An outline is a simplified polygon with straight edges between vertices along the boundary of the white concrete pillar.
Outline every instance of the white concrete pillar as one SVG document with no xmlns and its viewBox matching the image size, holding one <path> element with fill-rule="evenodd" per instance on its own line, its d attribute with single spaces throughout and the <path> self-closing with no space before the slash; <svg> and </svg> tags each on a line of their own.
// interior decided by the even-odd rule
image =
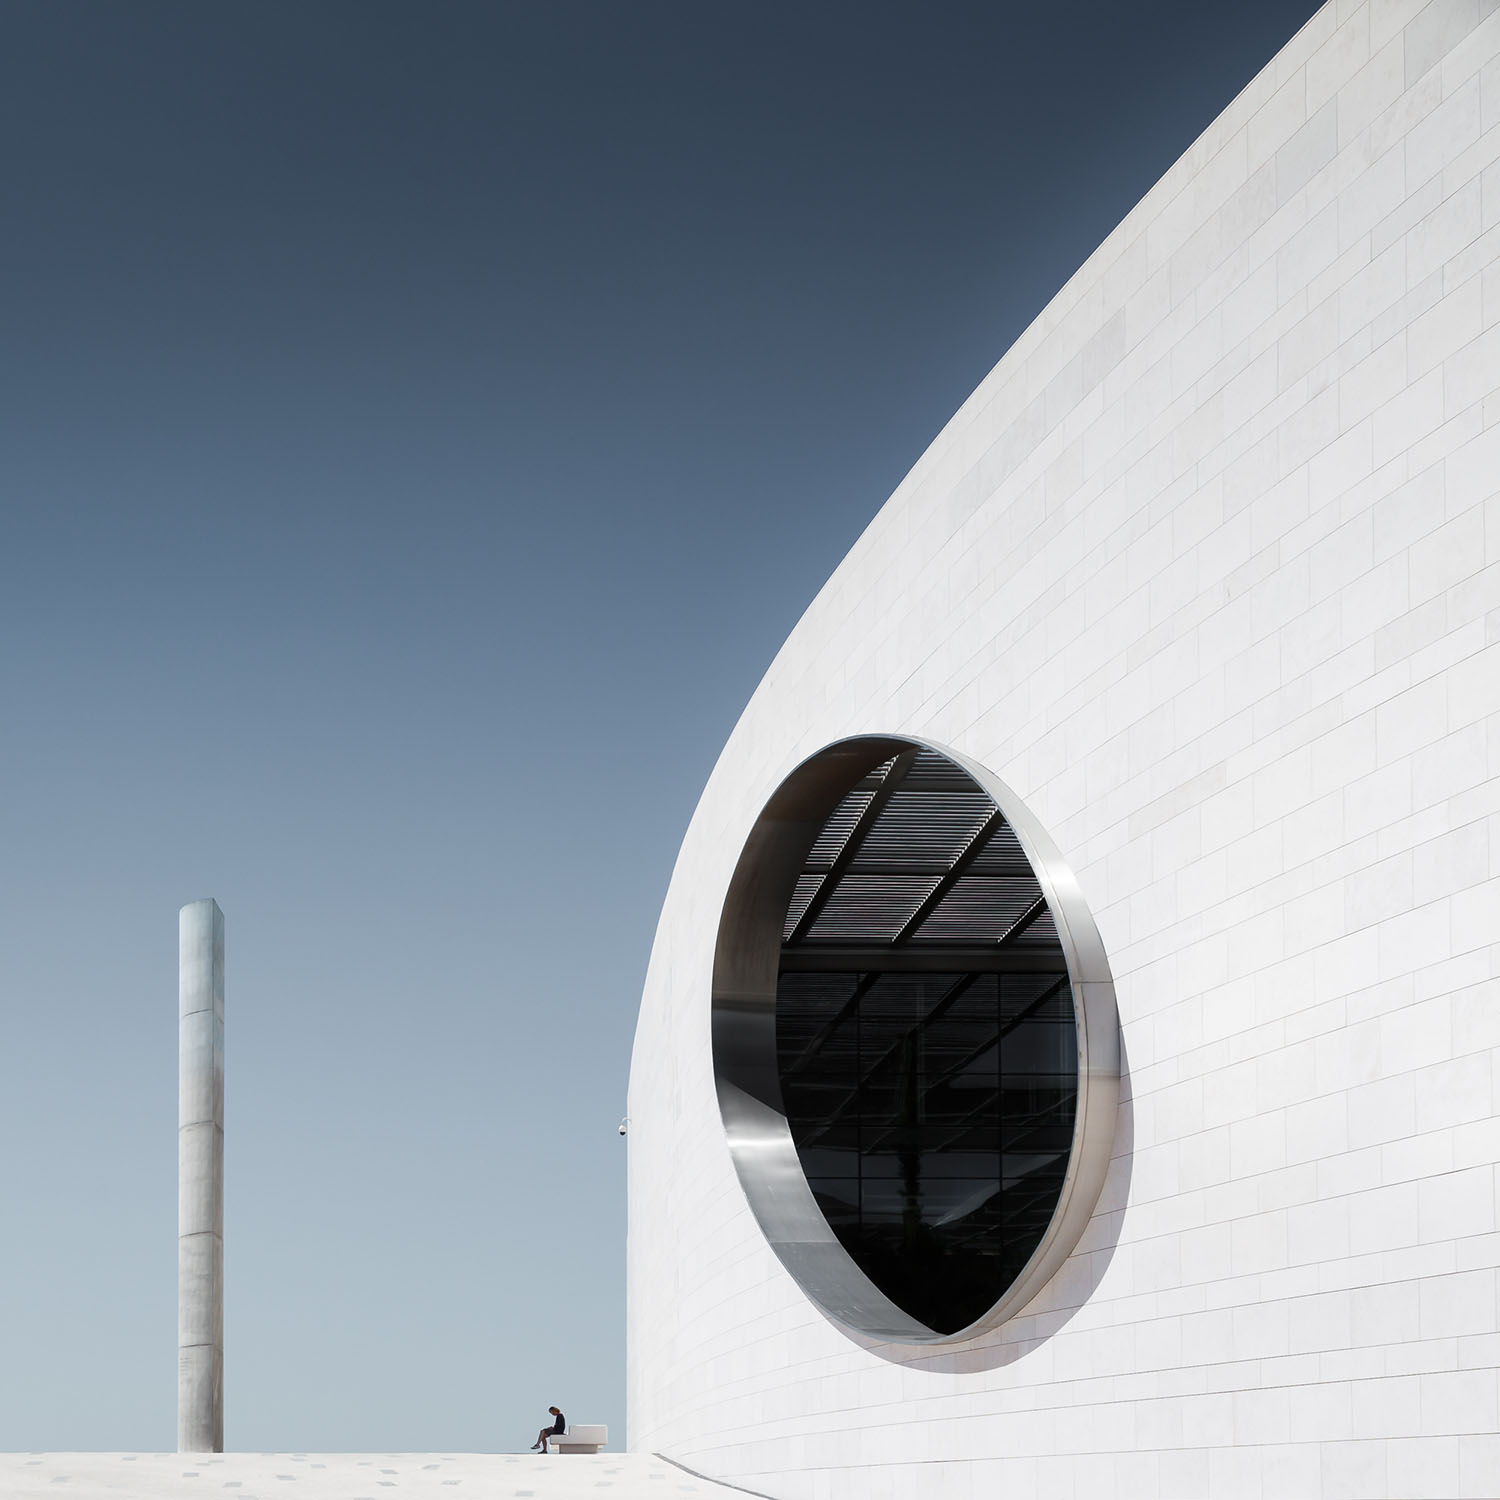
<svg viewBox="0 0 1500 1500">
<path fill-rule="evenodd" d="M 224 1085 L 224 918 L 215 900 L 205 899 L 183 906 L 179 919 L 179 1025 L 178 1452 L 223 1452 L 223 1107 Z"/>
</svg>

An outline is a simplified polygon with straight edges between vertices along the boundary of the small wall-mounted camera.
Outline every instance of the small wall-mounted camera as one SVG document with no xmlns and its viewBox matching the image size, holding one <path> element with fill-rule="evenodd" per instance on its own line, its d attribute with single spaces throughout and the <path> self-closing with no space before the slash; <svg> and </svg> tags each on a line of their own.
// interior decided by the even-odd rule
<svg viewBox="0 0 1500 1500">
<path fill-rule="evenodd" d="M 629 1120 L 626 1116 L 620 1122 L 618 1129 L 619 1135 L 623 1137 L 627 1135 L 628 1131 Z"/>
</svg>

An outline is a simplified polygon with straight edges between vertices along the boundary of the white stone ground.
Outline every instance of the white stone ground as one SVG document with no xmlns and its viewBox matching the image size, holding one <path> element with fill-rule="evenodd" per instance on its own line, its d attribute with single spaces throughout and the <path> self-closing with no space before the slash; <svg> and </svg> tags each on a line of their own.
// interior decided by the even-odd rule
<svg viewBox="0 0 1500 1500">
<path fill-rule="evenodd" d="M 482 1496 L 486 1500 L 532 1497 L 537 1500 L 731 1500 L 743 1492 L 699 1478 L 651 1454 L 552 1455 L 526 1454 L 228 1454 L 198 1457 L 175 1454 L 87 1453 L 0 1454 L 0 1494 L 7 1500 L 231 1500 L 453 1500 Z"/>
</svg>

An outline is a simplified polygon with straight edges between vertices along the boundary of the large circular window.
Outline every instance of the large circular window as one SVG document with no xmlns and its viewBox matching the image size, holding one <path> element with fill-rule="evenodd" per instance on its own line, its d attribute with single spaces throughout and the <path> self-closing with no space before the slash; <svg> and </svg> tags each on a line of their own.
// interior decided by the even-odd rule
<svg viewBox="0 0 1500 1500">
<path fill-rule="evenodd" d="M 719 933 L 714 976 L 714 1060 L 721 1110 L 738 1174 L 757 1219 L 785 1266 L 826 1314 L 867 1339 L 924 1344 L 972 1338 L 1019 1310 L 1067 1258 L 1092 1211 L 1108 1164 L 1119 1084 L 1118 1025 L 1104 950 L 1074 883 L 1048 839 L 1003 784 L 951 754 L 904 738 L 864 737 L 835 744 L 804 763 L 782 784 L 756 823 L 732 880 Z"/>
</svg>

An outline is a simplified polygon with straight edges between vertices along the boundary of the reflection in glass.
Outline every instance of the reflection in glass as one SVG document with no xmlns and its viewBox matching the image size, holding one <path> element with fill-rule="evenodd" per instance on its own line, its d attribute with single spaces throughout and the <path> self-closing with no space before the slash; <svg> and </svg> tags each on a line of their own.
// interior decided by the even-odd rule
<svg viewBox="0 0 1500 1500">
<path fill-rule="evenodd" d="M 829 1225 L 861 1268 L 900 1307 L 939 1333 L 956 1333 L 992 1308 L 1036 1249 L 1056 1209 L 1069 1159 L 1077 1097 L 1077 1035 L 1066 965 L 1036 879 L 1014 835 L 987 795 L 962 770 L 934 751 L 913 749 L 878 768 L 843 800 L 812 849 L 786 920 L 776 1007 L 777 1054 L 785 1112 L 804 1172 Z"/>
</svg>

